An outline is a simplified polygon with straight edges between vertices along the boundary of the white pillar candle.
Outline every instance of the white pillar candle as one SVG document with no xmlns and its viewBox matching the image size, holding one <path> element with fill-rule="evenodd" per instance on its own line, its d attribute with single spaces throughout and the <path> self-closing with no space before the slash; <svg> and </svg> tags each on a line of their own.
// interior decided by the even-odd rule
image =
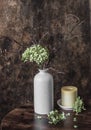
<svg viewBox="0 0 91 130">
<path fill-rule="evenodd" d="M 77 87 L 71 86 L 65 86 L 61 88 L 61 103 L 63 106 L 72 108 L 74 104 L 77 97 Z"/>
</svg>

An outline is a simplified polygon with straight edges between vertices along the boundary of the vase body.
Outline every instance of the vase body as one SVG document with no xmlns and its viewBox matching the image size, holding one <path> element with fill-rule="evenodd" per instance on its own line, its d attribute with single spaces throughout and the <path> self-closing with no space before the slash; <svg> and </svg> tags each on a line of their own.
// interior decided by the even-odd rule
<svg viewBox="0 0 91 130">
<path fill-rule="evenodd" d="M 54 105 L 54 92 L 53 83 L 53 79 L 52 75 L 47 72 L 47 69 L 43 70 L 39 70 L 39 73 L 35 75 L 34 80 L 34 112 L 38 114 L 48 114 L 52 109 L 53 111 Z"/>
</svg>

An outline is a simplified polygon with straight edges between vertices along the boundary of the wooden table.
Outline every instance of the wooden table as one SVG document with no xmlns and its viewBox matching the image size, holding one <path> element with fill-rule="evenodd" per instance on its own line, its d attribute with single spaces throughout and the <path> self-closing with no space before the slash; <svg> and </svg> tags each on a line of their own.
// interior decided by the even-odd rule
<svg viewBox="0 0 91 130">
<path fill-rule="evenodd" d="M 17 108 L 8 113 L 3 119 L 1 123 L 1 130 L 75 130 L 73 129 L 80 130 L 91 130 L 91 107 L 87 107 L 87 110 L 82 112 L 82 113 L 78 115 L 80 116 L 77 116 L 77 121 L 75 122 L 73 121 L 74 115 L 75 114 L 71 111 L 64 111 L 64 112 L 68 113 L 69 112 L 72 114 L 64 121 L 63 121 L 56 125 L 52 125 L 48 123 L 48 121 L 47 116 L 43 116 L 42 119 L 38 119 L 36 114 L 34 114 L 33 105 L 31 104 L 27 104 L 29 105 L 22 106 L 19 108 Z M 74 125 L 77 125 L 78 127 L 79 128 L 74 128 Z M 62 111 L 64 110 L 60 110 Z"/>
</svg>

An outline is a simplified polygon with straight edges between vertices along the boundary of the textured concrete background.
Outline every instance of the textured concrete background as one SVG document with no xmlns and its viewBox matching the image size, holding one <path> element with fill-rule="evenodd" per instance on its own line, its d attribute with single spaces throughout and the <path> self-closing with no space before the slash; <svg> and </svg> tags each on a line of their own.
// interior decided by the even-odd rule
<svg viewBox="0 0 91 130">
<path fill-rule="evenodd" d="M 73 85 L 77 86 L 79 90 L 79 94 L 84 98 L 91 98 L 91 58 L 90 30 L 90 15 L 89 6 L 90 8 L 89 0 L 0 0 L 0 118 L 2 118 L 7 112 L 21 104 L 23 104 L 29 101 L 33 101 L 33 78 L 36 73 L 38 68 L 35 64 L 31 63 L 23 63 L 21 60 L 21 54 L 27 47 L 32 45 L 34 41 L 38 42 L 47 32 L 47 36 L 41 41 L 41 44 L 46 45 L 50 51 L 50 61 L 48 65 L 54 69 L 49 72 L 53 74 L 55 86 L 55 103 L 60 97 L 60 88 L 64 85 Z M 66 74 L 57 73 L 62 71 Z"/>
</svg>

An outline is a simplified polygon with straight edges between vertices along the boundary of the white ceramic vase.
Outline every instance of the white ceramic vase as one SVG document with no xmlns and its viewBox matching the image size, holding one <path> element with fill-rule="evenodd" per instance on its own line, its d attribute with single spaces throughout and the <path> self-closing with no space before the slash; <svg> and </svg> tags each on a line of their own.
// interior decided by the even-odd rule
<svg viewBox="0 0 91 130">
<path fill-rule="evenodd" d="M 54 106 L 54 94 L 53 81 L 53 77 L 49 72 L 48 74 L 48 69 L 43 69 L 45 70 L 39 70 L 39 73 L 36 74 L 34 78 L 34 112 L 38 114 L 47 114 L 51 111 L 53 110 Z"/>
</svg>

